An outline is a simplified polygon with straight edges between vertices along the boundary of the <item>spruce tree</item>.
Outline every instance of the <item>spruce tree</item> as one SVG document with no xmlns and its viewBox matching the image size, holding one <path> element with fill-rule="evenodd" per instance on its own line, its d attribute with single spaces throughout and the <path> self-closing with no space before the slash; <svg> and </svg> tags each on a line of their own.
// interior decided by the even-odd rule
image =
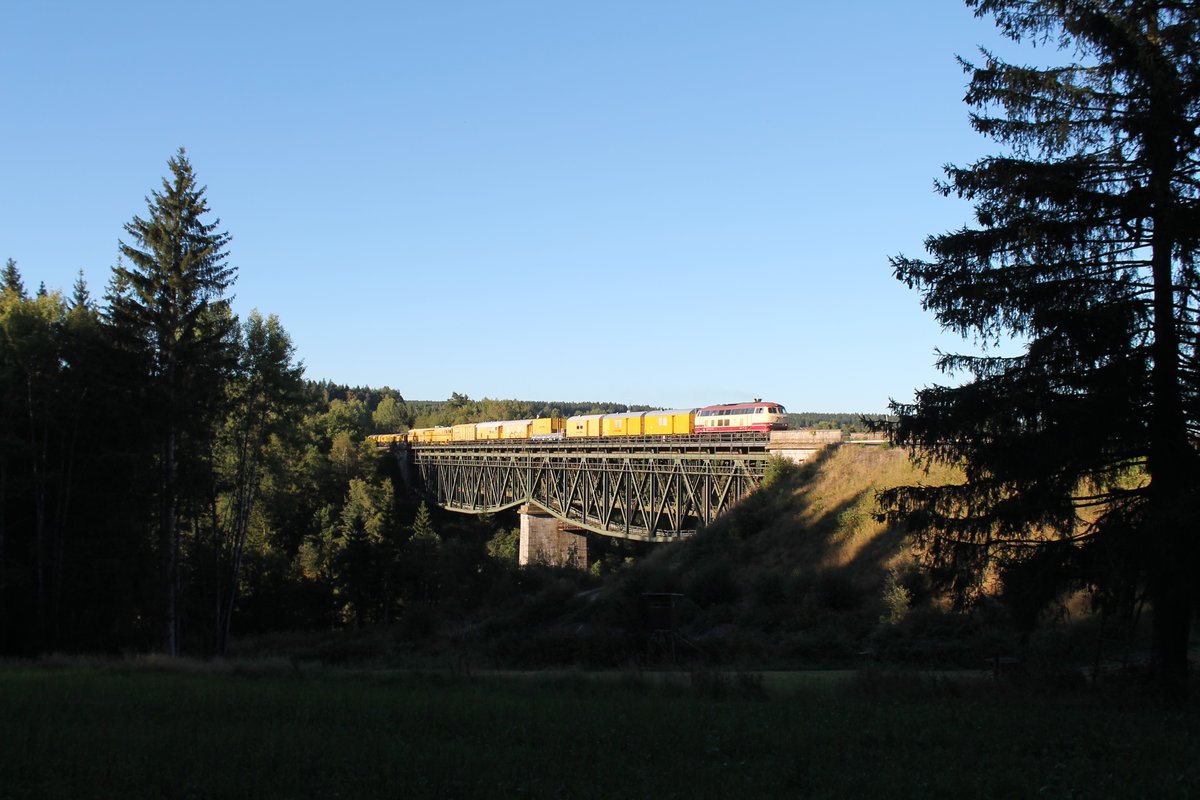
<svg viewBox="0 0 1200 800">
<path fill-rule="evenodd" d="M 148 217 L 136 217 L 124 227 L 131 241 L 119 243 L 124 261 L 115 266 L 109 297 L 108 315 L 117 340 L 141 359 L 147 405 L 145 419 L 156 450 L 158 481 L 157 533 L 162 564 L 164 652 L 178 653 L 177 589 L 179 581 L 179 513 L 184 495 L 206 482 L 202 474 L 220 410 L 225 381 L 233 365 L 232 335 L 236 324 L 224 295 L 235 279 L 235 269 L 227 264 L 228 233 L 218 231 L 219 219 L 209 220 L 204 187 L 199 186 L 183 148 L 167 162 L 172 176 L 147 199 Z"/>
<path fill-rule="evenodd" d="M 418 593 L 422 602 L 427 603 L 434 602 L 437 598 L 440 579 L 438 562 L 443 540 L 434 527 L 428 506 L 423 500 L 419 506 L 411 528 L 410 537 L 407 544 L 407 553 L 411 561 L 409 566 L 415 576 Z"/>
<path fill-rule="evenodd" d="M 75 281 L 72 288 L 71 309 L 81 309 L 86 310 L 94 308 L 89 290 L 84 277 L 83 270 L 79 270 Z"/>
<path fill-rule="evenodd" d="M 1200 463 L 1196 444 L 1200 429 L 1196 346 L 1200 299 L 1196 262 L 1200 222 L 1200 11 L 1195 3 L 1170 0 L 966 0 L 981 15 L 992 15 L 1003 32 L 1015 41 L 1048 44 L 1073 55 L 1070 64 L 1044 68 L 1010 64 L 984 51 L 980 65 L 966 64 L 973 127 L 1003 145 L 1002 153 L 964 167 L 950 166 L 939 190 L 974 202 L 977 225 L 927 239 L 929 259 L 893 258 L 896 277 L 918 291 L 944 327 L 985 344 L 983 355 L 940 355 L 939 367 L 966 380 L 962 385 L 925 387 L 911 404 L 895 404 L 894 437 L 929 460 L 963 464 L 967 479 L 962 485 L 900 487 L 881 496 L 892 518 L 907 520 L 925 545 L 930 561 L 950 574 L 964 595 L 979 588 L 997 564 L 1009 588 L 1046 601 L 1071 585 L 1096 588 L 1101 602 L 1126 607 L 1144 591 L 1153 606 L 1151 669 L 1162 686 L 1180 687 L 1186 675 L 1194 575 L 1200 564 Z M 994 346 L 1011 337 L 1024 348 L 1018 355 L 997 355 Z M 1040 586 L 1017 586 L 1031 576 L 1041 576 Z"/>
<path fill-rule="evenodd" d="M 9 290 L 15 293 L 17 297 L 22 298 L 26 296 L 25 288 L 15 260 L 11 258 L 7 260 L 0 279 L 0 291 L 5 290 Z"/>
</svg>

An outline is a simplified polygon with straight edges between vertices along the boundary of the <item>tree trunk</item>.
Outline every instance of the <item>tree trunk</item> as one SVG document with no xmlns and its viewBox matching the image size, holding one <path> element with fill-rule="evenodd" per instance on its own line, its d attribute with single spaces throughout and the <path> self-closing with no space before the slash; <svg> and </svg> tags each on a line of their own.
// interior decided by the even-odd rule
<svg viewBox="0 0 1200 800">
<path fill-rule="evenodd" d="M 1188 591 L 1188 572 L 1195 567 L 1195 532 L 1190 529 L 1185 505 L 1190 483 L 1195 477 L 1195 452 L 1188 439 L 1180 370 L 1181 345 L 1176 306 L 1174 259 L 1178 235 L 1178 220 L 1173 178 L 1181 158 L 1176 138 L 1179 123 L 1172 111 L 1176 106 L 1176 81 L 1163 79 L 1156 84 L 1150 100 L 1151 127 L 1144 147 L 1150 172 L 1148 187 L 1152 202 L 1151 256 L 1153 331 L 1148 467 L 1150 477 L 1148 519 L 1150 592 L 1153 604 L 1151 677 L 1162 689 L 1172 693 L 1186 686 L 1188 641 L 1190 634 L 1191 600 Z"/>
<path fill-rule="evenodd" d="M 163 445 L 162 460 L 161 537 L 163 552 L 164 587 L 166 592 L 164 606 L 164 653 L 170 657 L 178 656 L 177 584 L 179 544 L 178 538 L 175 459 L 176 455 L 176 432 L 173 426 L 168 429 Z"/>
<path fill-rule="evenodd" d="M 1168 694 L 1177 696 L 1186 693 L 1188 672 L 1188 648 L 1192 618 L 1192 600 L 1186 566 L 1181 562 L 1167 567 L 1154 577 L 1153 600 L 1154 607 L 1152 625 L 1151 678 L 1158 689 Z"/>
</svg>

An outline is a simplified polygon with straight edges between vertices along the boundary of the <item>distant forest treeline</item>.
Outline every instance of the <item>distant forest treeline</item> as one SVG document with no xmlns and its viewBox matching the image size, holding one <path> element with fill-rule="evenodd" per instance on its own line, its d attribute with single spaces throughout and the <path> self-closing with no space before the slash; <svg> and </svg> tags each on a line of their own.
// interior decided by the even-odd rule
<svg viewBox="0 0 1200 800">
<path fill-rule="evenodd" d="M 789 428 L 795 429 L 804 428 L 812 428 L 826 430 L 840 429 L 849 432 L 859 432 L 869 430 L 864 420 L 876 421 L 890 419 L 890 415 L 878 414 L 843 413 L 807 412 L 787 413 L 787 421 Z"/>
<path fill-rule="evenodd" d="M 351 387 L 321 380 L 313 385 L 326 401 L 339 400 L 344 402 L 354 399 L 360 401 L 366 411 L 374 415 L 381 404 L 384 410 L 375 419 L 381 433 L 399 432 L 406 428 L 418 428 L 442 426 L 473 422 L 551 417 L 566 417 L 580 415 L 652 410 L 652 406 L 602 402 L 526 401 L 511 399 L 506 400 L 486 398 L 475 400 L 456 392 L 445 401 L 417 400 L 404 401 L 398 392 L 389 388 Z"/>
</svg>

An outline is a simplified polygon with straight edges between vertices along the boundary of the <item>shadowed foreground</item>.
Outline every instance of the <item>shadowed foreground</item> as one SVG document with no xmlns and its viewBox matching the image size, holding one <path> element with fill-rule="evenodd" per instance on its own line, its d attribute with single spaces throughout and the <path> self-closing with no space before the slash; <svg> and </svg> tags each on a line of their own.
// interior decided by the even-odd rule
<svg viewBox="0 0 1200 800">
<path fill-rule="evenodd" d="M 410 674 L 230 670 L 225 674 L 137 669 L 119 666 L 57 668 L 8 666 L 0 672 L 0 797 L 193 798 L 553 797 L 668 798 L 771 796 L 822 797 L 1012 797 L 1016 796 L 1189 797 L 1200 791 L 1200 768 L 1192 758 L 1200 745 L 1200 719 L 1194 706 L 1180 710 L 1119 706 L 1095 695 L 1050 696 L 1012 690 L 977 678 L 960 681 L 918 676 L 860 675 L 840 683 L 796 677 L 791 687 L 756 675 L 698 673 L 669 685 L 653 674 L 609 674 L 610 681 L 578 674 L 514 679 L 463 680 Z"/>
</svg>

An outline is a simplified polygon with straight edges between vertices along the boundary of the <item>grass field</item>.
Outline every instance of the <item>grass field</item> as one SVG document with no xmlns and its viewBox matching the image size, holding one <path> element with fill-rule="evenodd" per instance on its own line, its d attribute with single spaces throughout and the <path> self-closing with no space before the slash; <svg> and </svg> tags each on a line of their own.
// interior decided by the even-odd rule
<svg viewBox="0 0 1200 800">
<path fill-rule="evenodd" d="M 1081 692 L 1054 695 L 997 686 L 979 677 L 960 679 L 913 675 L 757 675 L 543 674 L 452 678 L 430 674 L 318 671 L 152 668 L 117 665 L 0 666 L 0 800 L 23 798 L 610 798 L 869 797 L 873 798 L 1194 797 L 1200 794 L 1200 716 L 1195 705 L 1168 709 Z"/>
</svg>

